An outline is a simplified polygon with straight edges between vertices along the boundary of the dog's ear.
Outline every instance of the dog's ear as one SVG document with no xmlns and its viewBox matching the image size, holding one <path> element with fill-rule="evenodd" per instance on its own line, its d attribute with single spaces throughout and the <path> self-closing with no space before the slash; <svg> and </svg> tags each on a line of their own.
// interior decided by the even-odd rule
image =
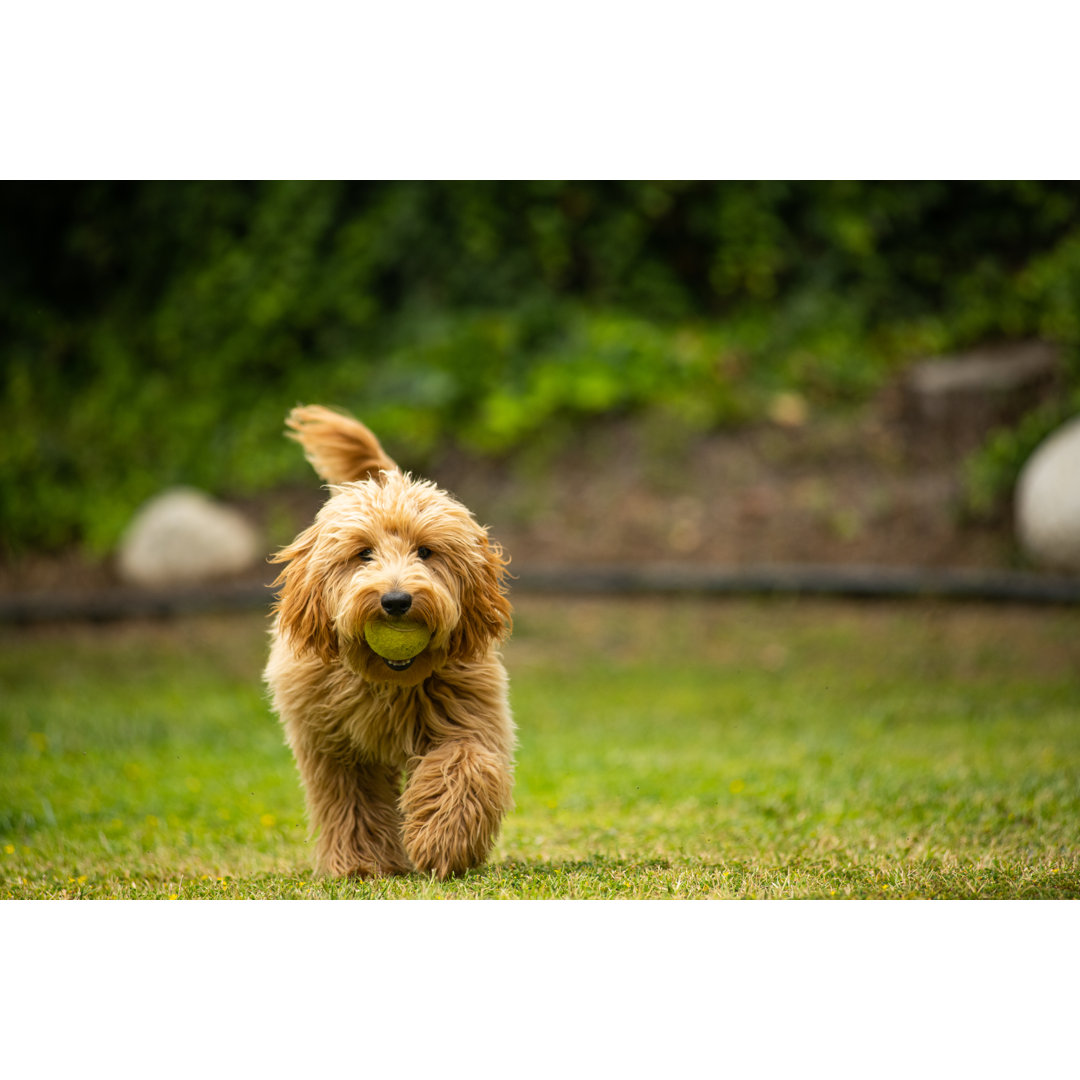
<svg viewBox="0 0 1080 1080">
<path fill-rule="evenodd" d="M 493 642 L 504 639 L 512 630 L 512 609 L 506 593 L 507 567 L 509 561 L 499 544 L 482 535 L 478 538 L 479 557 L 472 562 L 466 575 L 462 598 L 462 614 L 459 622 L 450 636 L 449 655 L 451 659 L 464 661 L 477 657 Z"/>
<path fill-rule="evenodd" d="M 315 653 L 327 663 L 333 662 L 338 655 L 337 640 L 321 585 L 324 575 L 315 571 L 314 563 L 318 526 L 314 524 L 298 536 L 294 542 L 271 556 L 270 562 L 286 564 L 274 582 L 274 587 L 281 589 L 272 610 L 277 614 L 279 627 L 299 649 Z"/>
</svg>

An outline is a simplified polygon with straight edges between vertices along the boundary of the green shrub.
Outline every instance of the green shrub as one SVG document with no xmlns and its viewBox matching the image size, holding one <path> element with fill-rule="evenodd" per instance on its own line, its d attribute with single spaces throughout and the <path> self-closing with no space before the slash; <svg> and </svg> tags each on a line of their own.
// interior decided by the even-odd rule
<svg viewBox="0 0 1080 1080">
<path fill-rule="evenodd" d="M 1000 428 L 991 434 L 984 445 L 965 462 L 963 508 L 966 514 L 976 520 L 991 520 L 1004 514 L 1010 509 L 1010 499 L 1025 464 L 1042 442 L 1070 417 L 1080 414 L 1080 393 L 1074 390 L 1072 394 L 1037 407 L 1028 413 L 1013 427 Z"/>
<path fill-rule="evenodd" d="M 687 431 L 754 418 L 778 390 L 794 389 L 819 406 L 863 400 L 910 356 L 997 338 L 1037 335 L 1080 349 L 1080 189 L 1070 183 L 567 182 L 508 183 L 12 184 L 0 186 L 6 244 L 0 251 L 0 386 L 6 426 L 0 446 L 0 528 L 8 551 L 79 544 L 106 551 L 136 505 L 166 483 L 187 482 L 221 494 L 253 493 L 302 475 L 303 464 L 280 436 L 283 414 L 298 401 L 323 401 L 353 409 L 413 462 L 452 442 L 489 454 L 514 452 L 553 423 L 657 409 Z"/>
</svg>

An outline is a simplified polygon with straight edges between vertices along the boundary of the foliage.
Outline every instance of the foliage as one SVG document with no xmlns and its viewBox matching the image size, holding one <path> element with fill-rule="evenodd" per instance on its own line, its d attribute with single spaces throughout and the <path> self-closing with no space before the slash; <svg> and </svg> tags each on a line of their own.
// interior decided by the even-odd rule
<svg viewBox="0 0 1080 1080">
<path fill-rule="evenodd" d="M 444 884 L 416 876 L 366 883 L 322 880 L 311 874 L 301 794 L 293 763 L 257 684 L 266 640 L 261 618 L 247 617 L 4 635 L 0 658 L 0 898 L 84 897 L 193 898 L 666 898 L 670 897 L 963 898 L 1080 898 L 1080 738 L 1074 712 L 1080 685 L 1080 616 L 1072 610 L 985 609 L 924 604 L 857 606 L 822 602 L 554 601 L 519 597 L 515 636 L 506 650 L 521 741 L 513 811 L 489 866 Z"/>
<path fill-rule="evenodd" d="M 1040 298 L 1040 314 L 1037 331 L 1048 339 L 1067 343 L 1067 390 L 1061 396 L 1033 409 L 1014 427 L 992 432 L 985 445 L 966 462 L 965 490 L 965 510 L 975 518 L 989 518 L 1001 513 L 1007 508 L 1021 470 L 1038 445 L 1066 420 L 1080 413 L 1080 325 L 1080 237 L 1071 236 L 1046 255 L 1034 259 L 1017 279 L 1018 294 Z"/>
<path fill-rule="evenodd" d="M 991 519 L 1006 512 L 1010 505 L 1010 498 L 1025 464 L 1041 443 L 1069 418 L 1080 414 L 1080 384 L 1071 393 L 1032 409 L 1013 427 L 1000 428 L 991 433 L 982 448 L 970 456 L 964 464 L 964 511 L 974 519 Z"/>
<path fill-rule="evenodd" d="M 689 430 L 756 417 L 772 392 L 792 388 L 821 405 L 862 399 L 911 356 L 995 338 L 1037 335 L 1080 348 L 1080 189 L 1072 183 L 511 182 L 509 183 L 5 184 L 0 190 L 6 244 L 0 251 L 0 389 L 7 427 L 0 448 L 0 524 L 8 548 L 58 548 L 75 541 L 104 552 L 138 503 L 166 483 L 189 482 L 223 495 L 257 492 L 298 474 L 302 466 L 279 438 L 283 413 L 300 399 L 351 407 L 417 463 L 447 441 L 489 453 L 510 452 L 542 436 L 551 421 L 659 408 Z"/>
</svg>

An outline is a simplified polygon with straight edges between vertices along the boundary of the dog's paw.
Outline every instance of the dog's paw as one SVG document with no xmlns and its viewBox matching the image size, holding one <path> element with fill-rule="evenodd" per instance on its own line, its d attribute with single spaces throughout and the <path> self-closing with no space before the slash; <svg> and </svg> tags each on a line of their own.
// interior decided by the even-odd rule
<svg viewBox="0 0 1080 1080">
<path fill-rule="evenodd" d="M 509 763 L 482 747 L 460 743 L 447 744 L 428 754 L 413 769 L 401 801 L 404 821 L 402 834 L 405 850 L 418 870 L 443 879 L 463 873 L 482 864 L 493 846 L 503 816 L 511 805 L 511 777 Z"/>
</svg>

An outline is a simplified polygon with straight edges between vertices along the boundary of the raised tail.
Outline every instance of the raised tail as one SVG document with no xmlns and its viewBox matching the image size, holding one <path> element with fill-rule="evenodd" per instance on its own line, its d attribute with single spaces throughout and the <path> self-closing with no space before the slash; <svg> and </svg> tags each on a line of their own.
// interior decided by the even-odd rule
<svg viewBox="0 0 1080 1080">
<path fill-rule="evenodd" d="M 397 471 L 399 467 L 383 450 L 378 440 L 368 428 L 355 419 L 319 405 L 295 407 L 287 417 L 288 436 L 301 444 L 307 459 L 319 476 L 331 483 L 341 483 L 362 480 L 382 470 Z"/>
</svg>

